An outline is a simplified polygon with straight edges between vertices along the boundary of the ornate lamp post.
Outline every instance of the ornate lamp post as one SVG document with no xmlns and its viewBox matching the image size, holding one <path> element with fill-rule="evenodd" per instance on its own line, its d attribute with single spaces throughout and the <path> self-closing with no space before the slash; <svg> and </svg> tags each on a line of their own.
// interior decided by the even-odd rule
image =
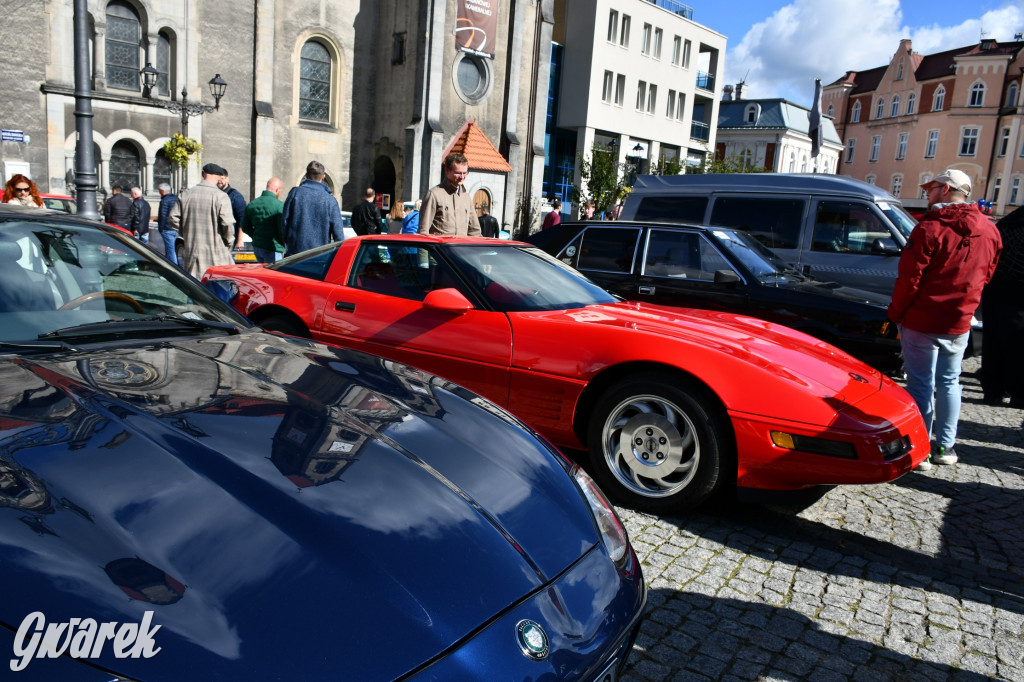
<svg viewBox="0 0 1024 682">
<path fill-rule="evenodd" d="M 221 78 L 220 74 L 216 74 L 214 78 L 209 81 L 210 90 L 215 102 L 215 106 L 204 105 L 200 103 L 189 102 L 187 96 L 187 88 L 182 88 L 180 101 L 160 101 L 159 104 L 171 112 L 180 116 L 183 136 L 188 137 L 188 118 L 219 110 L 219 102 L 225 93 L 228 84 Z M 144 97 L 152 98 L 152 90 L 155 86 L 160 73 L 148 62 L 141 71 L 144 87 Z"/>
<path fill-rule="evenodd" d="M 204 105 L 197 102 L 188 102 L 187 88 L 182 88 L 180 101 L 164 101 L 156 100 L 159 105 L 179 116 L 181 123 L 181 137 L 188 139 L 188 118 L 219 110 L 219 103 L 226 91 L 227 85 L 218 72 L 209 82 L 210 91 L 215 101 L 215 106 Z M 152 99 L 152 90 L 155 86 L 160 73 L 147 62 L 145 67 L 141 71 L 144 89 L 143 96 Z M 181 188 L 187 187 L 187 161 L 181 165 Z"/>
</svg>

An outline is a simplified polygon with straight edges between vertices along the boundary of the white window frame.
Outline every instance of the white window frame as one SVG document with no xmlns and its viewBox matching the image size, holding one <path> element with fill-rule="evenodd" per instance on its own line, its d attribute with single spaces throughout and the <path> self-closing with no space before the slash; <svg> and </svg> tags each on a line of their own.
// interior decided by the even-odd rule
<svg viewBox="0 0 1024 682">
<path fill-rule="evenodd" d="M 690 60 L 692 48 L 692 44 L 689 39 L 684 39 L 682 61 L 681 65 L 683 69 L 690 69 Z"/>
<path fill-rule="evenodd" d="M 675 119 L 675 105 L 676 91 L 669 88 L 666 104 L 666 118 L 671 119 Z"/>
<path fill-rule="evenodd" d="M 1004 127 L 1001 131 L 997 154 L 998 157 L 1004 157 L 1007 155 L 1009 148 L 1009 143 L 1010 129 Z"/>
<path fill-rule="evenodd" d="M 1020 177 L 1014 177 L 1011 184 L 1010 197 L 1009 195 L 1008 204 L 1013 205 L 1018 205 L 1019 202 L 1021 179 Z"/>
<path fill-rule="evenodd" d="M 614 10 L 610 10 L 609 17 L 607 38 L 607 42 L 616 44 L 618 36 L 618 21 L 619 15 L 618 11 L 613 9 Z"/>
<path fill-rule="evenodd" d="M 621 27 L 619 45 L 625 48 L 629 48 L 629 37 L 631 26 L 631 19 L 630 15 L 623 14 L 621 18 Z"/>
<path fill-rule="evenodd" d="M 845 160 L 844 163 L 852 163 L 854 159 L 857 139 L 855 138 L 850 138 L 848 141 Z"/>
<path fill-rule="evenodd" d="M 653 58 L 657 60 L 661 59 L 662 44 L 663 38 L 663 30 L 656 27 L 654 31 Z"/>
<path fill-rule="evenodd" d="M 883 97 L 878 99 L 876 103 L 875 112 L 875 120 L 880 119 L 884 117 L 885 105 L 885 98 Z"/>
<path fill-rule="evenodd" d="M 901 174 L 896 174 L 892 176 L 890 192 L 894 197 L 899 198 L 901 193 L 903 182 L 903 178 Z"/>
<path fill-rule="evenodd" d="M 643 112 L 646 105 L 647 91 L 647 85 L 646 81 L 638 81 L 638 86 L 636 100 L 636 111 Z"/>
<path fill-rule="evenodd" d="M 899 133 L 895 159 L 900 160 L 905 159 L 908 140 L 908 133 Z"/>
<path fill-rule="evenodd" d="M 906 114 L 911 115 L 915 113 L 916 99 L 916 93 L 909 93 L 907 97 L 906 110 Z"/>
<path fill-rule="evenodd" d="M 881 136 L 873 136 L 872 139 L 871 146 L 869 154 L 869 162 L 877 162 L 880 150 Z"/>
<path fill-rule="evenodd" d="M 607 103 L 611 103 L 613 95 L 613 85 L 614 75 L 612 71 L 604 70 L 603 83 L 601 101 Z"/>
<path fill-rule="evenodd" d="M 939 111 L 943 110 L 946 91 L 944 85 L 940 85 L 936 90 L 933 97 L 932 111 Z"/>
<path fill-rule="evenodd" d="M 929 130 L 927 134 L 924 158 L 934 158 L 936 153 L 940 130 Z"/>
<path fill-rule="evenodd" d="M 652 83 L 648 87 L 648 92 L 646 114 L 650 115 L 654 115 L 656 111 L 657 85 Z"/>
<path fill-rule="evenodd" d="M 616 78 L 615 89 L 614 105 L 621 108 L 624 103 L 624 92 L 626 87 L 625 76 L 624 74 L 617 74 Z"/>
<path fill-rule="evenodd" d="M 854 103 L 851 109 L 851 123 L 858 123 L 860 120 L 862 105 L 861 101 L 857 99 Z"/>
<path fill-rule="evenodd" d="M 898 95 L 895 95 L 892 100 L 890 112 L 890 117 L 899 117 L 899 107 L 900 99 Z"/>
<path fill-rule="evenodd" d="M 679 66 L 681 57 L 682 45 L 682 40 L 681 36 L 675 35 L 673 39 L 672 54 L 671 62 L 673 66 Z"/>
<path fill-rule="evenodd" d="M 651 24 L 645 22 L 642 27 L 641 54 L 649 57 L 651 53 L 652 34 L 653 28 Z"/>
<path fill-rule="evenodd" d="M 969 92 L 968 107 L 983 107 L 986 91 L 985 83 L 979 82 L 975 82 L 971 87 Z"/>
<path fill-rule="evenodd" d="M 958 151 L 958 156 L 965 157 L 973 157 L 977 155 L 977 147 L 980 136 L 980 127 L 966 126 L 961 128 L 960 143 Z"/>
</svg>

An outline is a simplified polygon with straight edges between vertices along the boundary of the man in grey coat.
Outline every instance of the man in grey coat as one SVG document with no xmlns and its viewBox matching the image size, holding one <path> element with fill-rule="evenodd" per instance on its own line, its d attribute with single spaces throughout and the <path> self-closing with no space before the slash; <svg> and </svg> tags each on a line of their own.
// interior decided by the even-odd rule
<svg viewBox="0 0 1024 682">
<path fill-rule="evenodd" d="M 339 205 L 329 188 L 323 181 L 326 173 L 323 164 L 314 160 L 307 165 L 306 174 L 300 185 L 290 190 L 284 203 L 282 217 L 282 230 L 286 246 L 285 257 L 328 243 L 332 238 L 336 241 L 344 241 L 343 223 Z"/>
<path fill-rule="evenodd" d="M 182 194 L 178 203 L 171 209 L 170 218 L 171 226 L 179 231 L 179 235 L 183 242 L 180 265 L 197 278 L 201 278 L 207 269 L 215 265 L 226 265 L 234 262 L 231 250 L 235 237 L 232 209 L 229 197 L 216 184 L 226 172 L 217 164 L 209 163 L 202 167 L 203 180 Z"/>
</svg>

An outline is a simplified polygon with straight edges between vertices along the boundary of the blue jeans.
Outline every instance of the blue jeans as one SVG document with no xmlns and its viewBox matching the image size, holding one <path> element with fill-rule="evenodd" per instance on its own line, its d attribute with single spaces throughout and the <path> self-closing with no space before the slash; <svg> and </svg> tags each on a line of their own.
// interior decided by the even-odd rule
<svg viewBox="0 0 1024 682">
<path fill-rule="evenodd" d="M 928 334 L 909 329 L 901 325 L 899 329 L 904 364 L 907 375 L 907 389 L 915 401 L 922 415 L 931 440 L 938 446 L 949 448 L 955 444 L 961 401 L 962 388 L 959 379 L 962 367 L 962 359 L 968 343 L 969 333 L 959 335 L 943 334 Z"/>
<path fill-rule="evenodd" d="M 169 229 L 160 230 L 165 249 L 165 255 L 173 264 L 178 264 L 175 246 L 176 240 L 178 236 L 178 231 Z"/>
<path fill-rule="evenodd" d="M 254 246 L 253 249 L 254 254 L 258 263 L 263 263 L 267 264 L 276 262 L 281 259 L 283 254 L 274 250 L 269 250 Z"/>
</svg>

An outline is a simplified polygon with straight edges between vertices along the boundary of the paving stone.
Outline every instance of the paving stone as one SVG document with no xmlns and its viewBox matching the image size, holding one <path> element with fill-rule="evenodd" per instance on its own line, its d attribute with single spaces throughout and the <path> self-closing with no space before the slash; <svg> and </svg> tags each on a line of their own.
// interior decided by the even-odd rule
<svg viewBox="0 0 1024 682">
<path fill-rule="evenodd" d="M 833 682 L 919 680 L 978 682 L 987 679 L 1024 681 L 1024 475 L 1024 411 L 982 405 L 976 376 L 978 359 L 964 360 L 964 397 L 957 445 L 961 463 L 909 474 L 889 484 L 837 487 L 797 514 L 753 505 L 694 511 L 681 517 L 663 518 L 618 508 L 649 580 L 649 611 L 623 673 L 622 682 L 736 680 Z"/>
</svg>

